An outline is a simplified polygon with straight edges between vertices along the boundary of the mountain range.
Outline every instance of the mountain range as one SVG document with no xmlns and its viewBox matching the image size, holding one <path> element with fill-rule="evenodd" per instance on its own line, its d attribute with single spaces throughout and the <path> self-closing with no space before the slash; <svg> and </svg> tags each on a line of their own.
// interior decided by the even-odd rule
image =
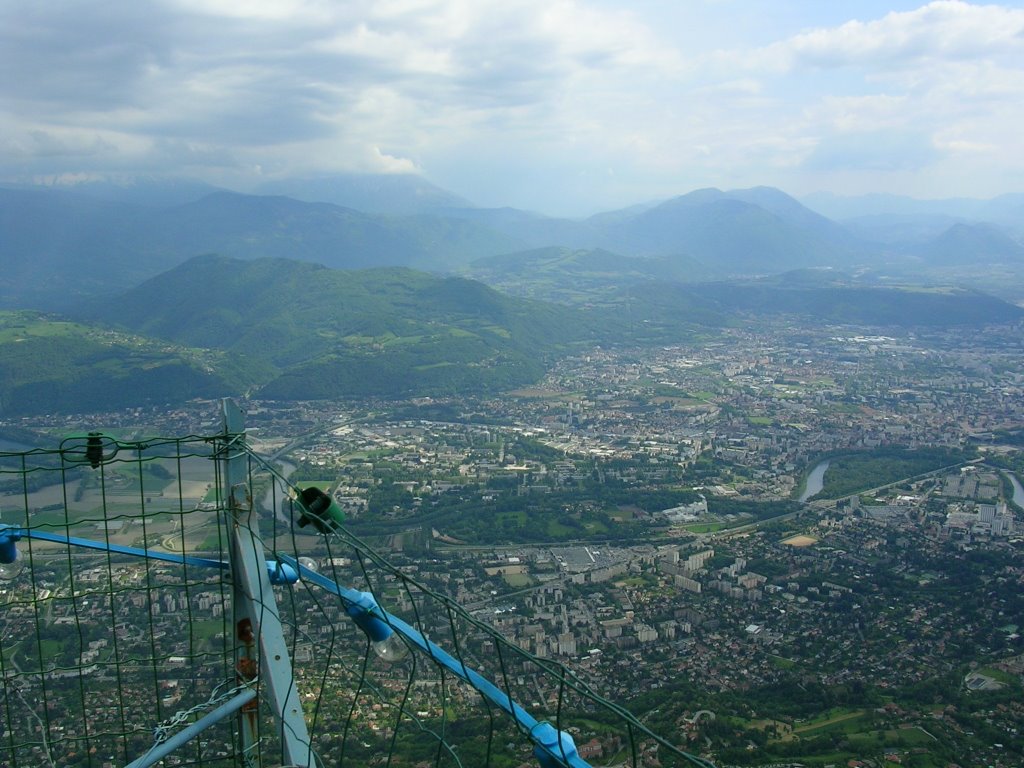
<svg viewBox="0 0 1024 768">
<path fill-rule="evenodd" d="M 72 409 L 78 411 L 242 393 L 281 399 L 436 396 L 500 391 L 535 382 L 556 357 L 597 344 L 673 344 L 716 335 L 721 329 L 776 314 L 812 323 L 949 327 L 1021 322 L 1024 310 L 1003 299 L 1024 296 L 1024 249 L 1012 226 L 934 212 L 872 213 L 844 223 L 826 217 L 776 189 L 704 190 L 573 221 L 512 209 L 479 209 L 416 178 L 352 178 L 295 183 L 287 191 L 347 202 L 366 198 L 368 210 L 277 195 L 247 195 L 184 182 L 88 183 L 75 188 L 0 188 L 0 416 Z M 1002 298 L 971 288 L 987 281 Z M 1013 199 L 1004 199 L 993 210 L 1013 210 Z"/>
<path fill-rule="evenodd" d="M 0 242 L 3 246 L 5 267 L 0 276 L 0 307 L 17 308 L 67 309 L 85 298 L 117 294 L 198 254 L 213 253 L 242 258 L 287 257 L 344 268 L 398 265 L 440 270 L 479 256 L 515 250 L 520 242 L 464 220 L 433 217 L 383 217 L 323 203 L 307 203 L 284 197 L 254 196 L 218 191 L 192 201 L 167 207 L 156 207 L 54 190 L 0 190 Z"/>
<path fill-rule="evenodd" d="M 1022 321 L 1024 309 L 972 290 L 869 284 L 833 270 L 815 269 L 764 278 L 692 284 L 645 279 L 639 266 L 632 282 L 602 284 L 572 306 L 506 295 L 473 280 L 397 268 L 342 270 L 287 259 L 237 259 L 211 255 L 196 257 L 109 300 L 95 300 L 66 319 L 28 311 L 0 311 L 0 416 L 71 410 L 100 410 L 147 403 L 177 403 L 190 398 L 246 393 L 266 399 L 300 400 L 375 397 L 383 399 L 499 392 L 535 382 L 557 357 L 596 345 L 681 344 L 751 319 L 781 314 L 815 323 L 950 327 Z M 605 251 L 537 251 L 532 262 L 549 272 L 564 268 L 579 274 L 595 274 L 616 264 Z"/>
<path fill-rule="evenodd" d="M 959 198 L 924 200 L 898 195 L 876 193 L 867 195 L 841 196 L 829 193 L 817 193 L 803 197 L 803 203 L 823 215 L 838 221 L 845 222 L 863 217 L 889 215 L 902 216 L 937 216 L 966 221 L 984 221 L 1010 226 L 1019 230 L 1024 223 L 1024 193 L 1004 194 L 988 200 Z"/>
<path fill-rule="evenodd" d="M 416 177 L 351 176 L 267 185 L 305 198 L 234 193 L 197 184 L 147 182 L 128 187 L 96 183 L 67 188 L 0 188 L 0 236 L 5 268 L 0 276 L 0 308 L 67 309 L 90 297 L 112 296 L 197 255 L 212 253 L 239 258 L 291 258 L 343 269 L 395 266 L 474 276 L 479 260 L 553 247 L 608 252 L 624 259 L 648 259 L 660 264 L 660 277 L 683 281 L 752 277 L 815 267 L 880 271 L 927 280 L 932 269 L 997 265 L 1015 275 L 1024 275 L 1024 249 L 1017 231 L 1005 221 L 1018 198 L 1011 196 L 975 209 L 1000 212 L 1000 222 L 971 220 L 945 213 L 872 214 L 843 224 L 819 214 L 779 190 L 766 187 L 727 191 L 705 188 L 669 200 L 598 214 L 582 220 L 558 219 L 515 209 L 478 209 Z M 1024 276 L 1009 286 L 1002 278 L 996 287 L 1009 291 L 1024 284 Z M 357 202 L 365 200 L 364 211 L 336 204 Z"/>
</svg>

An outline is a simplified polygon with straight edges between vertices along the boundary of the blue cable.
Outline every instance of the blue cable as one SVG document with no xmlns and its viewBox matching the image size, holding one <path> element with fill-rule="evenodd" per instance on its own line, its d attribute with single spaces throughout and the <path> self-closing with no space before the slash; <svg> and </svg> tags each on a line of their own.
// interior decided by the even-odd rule
<svg viewBox="0 0 1024 768">
<path fill-rule="evenodd" d="M 535 744 L 535 754 L 543 768 L 591 768 L 590 764 L 579 756 L 571 735 L 535 718 L 496 685 L 428 639 L 419 631 L 400 618 L 389 613 L 379 606 L 370 594 L 342 586 L 284 554 L 278 554 L 279 559 L 296 570 L 302 578 L 340 597 L 349 613 L 361 626 L 375 621 L 379 625 L 373 630 L 364 628 L 372 640 L 382 624 L 398 633 L 407 642 L 430 656 L 432 660 L 468 684 L 493 704 L 513 718 Z"/>
</svg>

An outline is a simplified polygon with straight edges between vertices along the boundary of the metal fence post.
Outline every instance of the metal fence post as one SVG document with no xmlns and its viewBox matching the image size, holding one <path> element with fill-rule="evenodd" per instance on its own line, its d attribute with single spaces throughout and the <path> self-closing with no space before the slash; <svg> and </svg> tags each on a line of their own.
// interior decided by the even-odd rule
<svg viewBox="0 0 1024 768">
<path fill-rule="evenodd" d="M 222 456 L 222 498 L 228 503 L 229 515 L 230 560 L 233 595 L 236 670 L 241 683 L 257 677 L 261 696 L 278 718 L 284 765 L 316 768 L 308 731 L 267 569 L 265 554 L 250 484 L 248 458 L 244 448 L 244 414 L 232 400 L 224 399 L 223 406 L 224 445 Z M 245 768 L 261 768 L 257 699 L 239 712 Z"/>
</svg>

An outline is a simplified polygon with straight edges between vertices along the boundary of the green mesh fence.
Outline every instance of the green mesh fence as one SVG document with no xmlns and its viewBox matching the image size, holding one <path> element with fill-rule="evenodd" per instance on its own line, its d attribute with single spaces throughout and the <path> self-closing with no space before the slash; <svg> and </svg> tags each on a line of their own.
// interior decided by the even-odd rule
<svg viewBox="0 0 1024 768">
<path fill-rule="evenodd" d="M 27 536 L 18 542 L 19 560 L 4 567 L 6 579 L 0 585 L 0 672 L 4 677 L 0 764 L 11 766 L 96 766 L 125 764 L 150 748 L 154 726 L 209 699 L 218 686 L 235 685 L 229 589 L 219 569 L 199 568 L 45 542 Z M 71 441 L 61 450 L 0 455 L 0 511 L 3 523 L 24 530 L 167 551 L 202 550 L 214 558 L 224 558 L 225 545 L 212 442 L 206 438 L 192 437 L 121 445 L 114 457 L 93 469 L 81 453 L 81 441 Z M 206 733 L 206 746 L 196 744 L 180 753 L 182 763 L 233 765 L 238 748 L 231 723 Z M 222 760 L 201 761 L 201 755 Z"/>
<path fill-rule="evenodd" d="M 248 681 L 259 693 L 255 704 L 213 726 L 163 760 L 163 765 L 284 765 L 280 720 L 268 705 L 264 681 L 240 667 L 229 569 L 158 560 L 40 540 L 33 534 L 89 539 L 102 545 L 146 549 L 155 554 L 228 561 L 231 519 L 219 458 L 228 445 L 245 448 L 241 434 L 120 442 L 107 439 L 90 453 L 85 437 L 64 442 L 61 449 L 0 454 L 0 521 L 22 531 L 19 561 L 4 567 L 0 587 L 0 673 L 3 677 L 0 766 L 125 766 L 228 699 Z M 665 766 L 711 764 L 676 747 L 673 734 L 655 736 L 625 710 L 597 695 L 584 677 L 553 660 L 538 658 L 503 636 L 500 616 L 471 614 L 445 595 L 433 562 L 425 579 L 423 564 L 397 554 L 388 560 L 343 528 L 328 535 L 297 526 L 296 491 L 272 466 L 246 450 L 248 497 L 257 510 L 267 559 L 292 563 L 319 576 L 276 587 L 257 604 L 276 604 L 294 673 L 294 697 L 302 706 L 316 764 L 327 766 L 477 766 L 566 765 Z M 379 658 L 366 634 L 350 619 L 345 589 L 370 593 L 391 618 L 424 641 L 407 643 L 412 652 L 389 663 Z M 539 761 L 535 751 L 544 731 L 566 733 Z M 245 722 L 256 732 L 248 749 L 239 731 Z"/>
</svg>

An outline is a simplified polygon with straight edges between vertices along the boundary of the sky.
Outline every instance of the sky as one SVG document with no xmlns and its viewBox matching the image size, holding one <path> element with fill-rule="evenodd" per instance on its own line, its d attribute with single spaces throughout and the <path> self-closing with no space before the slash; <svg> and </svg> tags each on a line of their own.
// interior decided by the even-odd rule
<svg viewBox="0 0 1024 768">
<path fill-rule="evenodd" d="M 0 0 L 0 181 L 64 181 L 137 175 L 184 177 L 248 192 L 266 181 L 344 173 L 415 173 L 482 206 L 511 206 L 558 215 L 580 215 L 678 195 L 700 187 L 775 186 L 797 196 L 823 190 L 843 195 L 883 192 L 925 197 L 988 197 L 1024 189 L 1024 2 L 768 0 L 64 0 Z"/>
</svg>

